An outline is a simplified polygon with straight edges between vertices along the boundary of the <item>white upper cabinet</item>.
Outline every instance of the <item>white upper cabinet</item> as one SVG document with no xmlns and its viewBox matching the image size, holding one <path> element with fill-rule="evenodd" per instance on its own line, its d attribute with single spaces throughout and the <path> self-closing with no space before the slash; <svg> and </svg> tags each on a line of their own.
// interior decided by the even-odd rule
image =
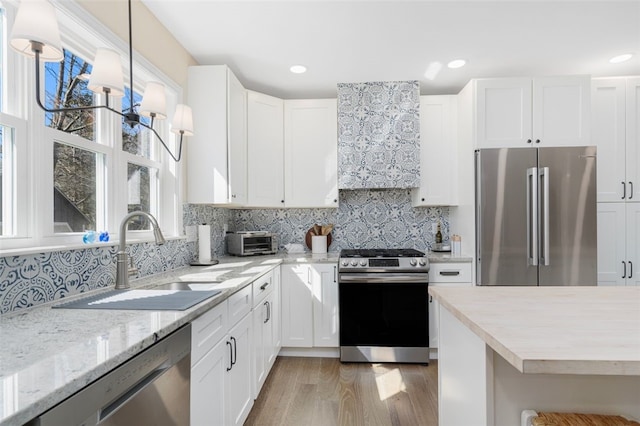
<svg viewBox="0 0 640 426">
<path fill-rule="evenodd" d="M 478 148 L 494 148 L 526 146 L 575 146 L 588 145 L 590 141 L 589 117 L 590 113 L 590 79 L 587 75 L 558 77 L 487 79 L 474 80 L 476 97 L 476 144 Z"/>
<path fill-rule="evenodd" d="M 419 187 L 412 189 L 412 206 L 451 206 L 456 205 L 458 188 L 457 181 L 457 151 L 456 128 L 457 96 L 453 95 L 443 96 L 420 96 L 420 133 L 421 181 Z"/>
<path fill-rule="evenodd" d="M 188 103 L 192 106 L 194 123 L 198 128 L 185 147 L 187 154 L 188 202 L 195 203 L 234 205 L 242 205 L 246 203 L 247 191 L 247 182 L 246 91 L 226 65 L 217 66 L 191 66 L 188 71 Z"/>
<path fill-rule="evenodd" d="M 284 100 L 284 170 L 285 206 L 299 208 L 328 207 L 338 207 L 337 164 L 337 99 L 316 99 L 314 100 Z"/>
<path fill-rule="evenodd" d="M 592 143 L 597 146 L 597 174 L 598 202 L 640 202 L 640 147 L 640 77 L 615 77 L 611 78 L 600 78 L 592 80 Z"/>
<path fill-rule="evenodd" d="M 489 79 L 477 80 L 476 86 L 477 100 L 477 144 L 479 148 L 496 147 L 510 147 L 524 145 L 532 139 L 532 79 L 524 78 L 516 79 Z"/>
<path fill-rule="evenodd" d="M 625 196 L 627 200 L 636 202 L 640 201 L 640 77 L 626 78 L 626 174 L 628 187 Z"/>
<path fill-rule="evenodd" d="M 253 207 L 284 207 L 284 121 L 283 117 L 284 111 L 284 103 L 282 99 L 277 98 L 248 90 L 248 124 L 247 128 L 248 144 L 248 200 L 247 205 Z"/>
</svg>

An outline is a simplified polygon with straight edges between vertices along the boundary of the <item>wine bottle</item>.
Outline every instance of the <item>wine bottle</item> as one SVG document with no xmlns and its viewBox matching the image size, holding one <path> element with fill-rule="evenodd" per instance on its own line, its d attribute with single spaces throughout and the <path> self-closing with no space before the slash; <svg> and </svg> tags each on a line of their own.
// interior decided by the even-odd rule
<svg viewBox="0 0 640 426">
<path fill-rule="evenodd" d="M 442 243 L 442 239 L 441 226 L 439 222 L 437 225 L 437 231 L 435 235 L 435 240 L 436 244 L 440 244 Z"/>
</svg>

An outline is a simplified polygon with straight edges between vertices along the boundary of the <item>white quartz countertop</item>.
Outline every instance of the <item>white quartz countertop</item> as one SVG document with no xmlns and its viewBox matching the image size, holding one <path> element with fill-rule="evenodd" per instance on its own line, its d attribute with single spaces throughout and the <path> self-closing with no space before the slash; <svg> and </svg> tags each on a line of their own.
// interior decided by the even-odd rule
<svg viewBox="0 0 640 426">
<path fill-rule="evenodd" d="M 429 292 L 445 308 L 520 372 L 528 373 L 616 375 L 640 375 L 640 287 L 434 287 L 429 287 Z"/>
<path fill-rule="evenodd" d="M 0 316 L 0 425 L 16 425 L 25 423 L 58 403 L 161 339 L 199 316 L 281 263 L 313 263 L 336 262 L 338 254 L 331 253 L 323 255 L 306 254 L 221 258 L 219 265 L 182 268 L 171 272 L 131 281 L 132 288 L 140 288 L 173 281 L 223 281 L 219 288 L 223 293 L 184 311 L 139 311 L 52 309 L 52 305 L 106 291 L 113 288 L 95 291 L 6 315 Z"/>
</svg>

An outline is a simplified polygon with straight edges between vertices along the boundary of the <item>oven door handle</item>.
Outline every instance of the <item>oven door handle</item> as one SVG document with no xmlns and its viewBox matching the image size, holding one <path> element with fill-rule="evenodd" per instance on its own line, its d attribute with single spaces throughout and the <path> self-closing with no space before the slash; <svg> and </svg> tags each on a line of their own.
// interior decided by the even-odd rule
<svg viewBox="0 0 640 426">
<path fill-rule="evenodd" d="M 428 275 L 424 273 L 413 274 L 411 273 L 397 273 L 373 274 L 360 273 L 356 274 L 339 274 L 339 283 L 400 283 L 421 282 L 428 283 Z"/>
</svg>

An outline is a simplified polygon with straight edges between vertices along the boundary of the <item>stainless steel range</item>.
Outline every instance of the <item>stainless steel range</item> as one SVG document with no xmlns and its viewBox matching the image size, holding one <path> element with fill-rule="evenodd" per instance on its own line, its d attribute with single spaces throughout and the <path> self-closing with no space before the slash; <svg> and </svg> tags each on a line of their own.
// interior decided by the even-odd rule
<svg viewBox="0 0 640 426">
<path fill-rule="evenodd" d="M 340 359 L 344 362 L 391 362 L 428 364 L 429 358 L 428 311 L 428 279 L 429 263 L 424 253 L 413 249 L 358 249 L 340 251 L 339 270 Z"/>
</svg>

